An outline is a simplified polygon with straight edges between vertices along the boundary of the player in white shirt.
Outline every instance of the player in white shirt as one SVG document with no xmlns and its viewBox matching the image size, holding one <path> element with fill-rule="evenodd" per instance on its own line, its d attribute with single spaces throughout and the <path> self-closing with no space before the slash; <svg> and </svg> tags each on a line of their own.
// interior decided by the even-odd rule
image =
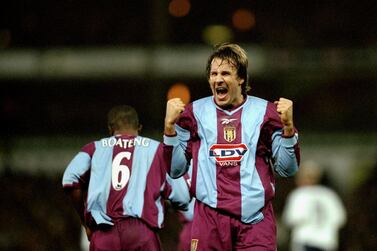
<svg viewBox="0 0 377 251">
<path fill-rule="evenodd" d="M 283 221 L 288 227 L 292 228 L 291 241 L 291 251 L 333 251 L 338 249 L 338 233 L 341 227 L 345 224 L 346 218 L 346 212 L 341 200 L 337 194 L 329 188 L 319 184 L 321 176 L 321 169 L 315 162 L 311 161 L 303 162 L 296 177 L 297 188 L 291 192 L 289 196 L 283 212 Z"/>
</svg>

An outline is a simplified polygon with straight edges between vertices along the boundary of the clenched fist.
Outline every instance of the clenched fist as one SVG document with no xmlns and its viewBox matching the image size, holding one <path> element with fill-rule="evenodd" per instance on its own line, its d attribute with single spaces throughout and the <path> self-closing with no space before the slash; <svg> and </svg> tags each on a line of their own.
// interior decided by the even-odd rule
<svg viewBox="0 0 377 251">
<path fill-rule="evenodd" d="M 277 112 L 278 112 L 282 123 L 284 127 L 283 130 L 283 135 L 286 136 L 293 136 L 294 132 L 293 115 L 293 103 L 291 100 L 284 98 L 280 98 L 279 100 L 274 102 L 277 108 Z"/>
<path fill-rule="evenodd" d="M 174 135 L 175 133 L 175 126 L 174 126 L 181 113 L 184 111 L 185 105 L 180 98 L 174 98 L 169 100 L 168 100 L 166 108 L 165 124 L 165 128 L 164 131 L 165 135 Z"/>
</svg>

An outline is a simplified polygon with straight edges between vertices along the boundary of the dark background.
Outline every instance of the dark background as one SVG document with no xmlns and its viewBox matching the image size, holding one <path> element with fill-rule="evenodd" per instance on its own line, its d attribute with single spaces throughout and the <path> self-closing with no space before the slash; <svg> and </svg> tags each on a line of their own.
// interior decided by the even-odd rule
<svg viewBox="0 0 377 251">
<path fill-rule="evenodd" d="M 265 69 L 263 74 L 251 75 L 253 94 L 271 100 L 285 95 L 295 100 L 297 108 L 297 123 L 302 128 L 318 131 L 376 131 L 377 117 L 375 106 L 377 97 L 376 78 L 376 66 L 377 22 L 375 16 L 377 9 L 376 2 L 363 0 L 357 1 L 298 1 L 290 0 L 281 2 L 244 0 L 214 2 L 193 0 L 189 14 L 179 18 L 168 15 L 168 1 L 154 1 L 150 0 L 130 1 L 119 0 L 105 1 L 14 1 L 2 2 L 0 10 L 0 46 L 3 52 L 29 50 L 42 54 L 52 48 L 68 48 L 77 49 L 111 47 L 117 48 L 137 46 L 147 49 L 159 46 L 178 46 L 193 45 L 202 46 L 210 52 L 211 46 L 204 43 L 202 33 L 207 25 L 218 24 L 228 27 L 233 33 L 232 41 L 265 49 L 288 50 L 294 62 L 303 63 L 302 68 L 293 70 L 282 61 L 282 51 L 271 52 L 268 63 L 275 69 Z M 160 108 L 164 106 L 164 99 L 169 86 L 176 81 L 184 81 L 191 89 L 192 99 L 209 94 L 203 68 L 203 75 L 190 78 L 177 78 L 141 76 L 136 80 L 131 77 L 78 78 L 68 77 L 62 80 L 59 76 L 42 79 L 37 76 L 32 79 L 0 74 L 1 117 L 8 122 L 2 124 L 1 133 L 98 133 L 103 127 L 103 116 L 111 105 L 125 101 L 135 106 L 142 115 L 150 114 L 151 106 L 145 105 L 153 99 Z M 255 15 L 256 25 L 248 31 L 238 31 L 232 24 L 232 13 L 239 8 L 247 9 Z M 325 50 L 340 52 L 340 60 L 335 70 L 325 65 L 332 59 L 326 56 L 316 59 Z M 149 115 L 142 118 L 146 127 L 161 127 L 163 108 L 151 120 Z M 319 66 L 314 71 L 311 67 L 310 62 L 318 62 Z M 317 50 L 313 56 L 310 50 Z"/>
<path fill-rule="evenodd" d="M 167 91 L 173 83 L 184 82 L 190 89 L 191 101 L 210 94 L 203 67 L 203 74 L 190 73 L 191 64 L 185 64 L 185 56 L 195 52 L 194 48 L 199 48 L 208 56 L 213 46 L 202 35 L 210 25 L 222 25 L 231 35 L 228 40 L 257 50 L 247 50 L 250 61 L 262 53 L 263 66 L 257 71 L 250 65 L 251 94 L 273 101 L 282 96 L 290 98 L 294 101 L 295 122 L 302 138 L 304 158 L 316 151 L 319 161 L 335 163 L 340 167 L 346 163 L 353 183 L 341 179 L 342 175 L 330 175 L 326 183 L 341 194 L 348 211 L 348 224 L 342 229 L 340 250 L 377 250 L 376 217 L 375 181 L 376 176 L 377 92 L 377 2 L 364 0 L 305 1 L 233 0 L 209 1 L 190 0 L 190 12 L 184 17 L 175 17 L 169 14 L 168 8 L 171 1 L 146 0 L 132 1 L 118 0 L 96 1 L 43 1 L 13 0 L 0 3 L 0 9 L 0 176 L 1 205 L 0 210 L 0 250 L 79 250 L 79 222 L 61 188 L 61 176 L 68 162 L 80 148 L 90 140 L 107 135 L 106 113 L 113 105 L 125 103 L 134 106 L 139 113 L 144 135 L 161 139 Z M 182 53 L 183 66 L 172 63 L 170 69 L 185 69 L 186 75 L 164 75 L 154 71 L 159 64 L 158 60 L 145 63 L 138 76 L 117 74 L 89 75 L 56 74 L 44 75 L 42 58 L 52 52 L 62 53 L 61 62 L 65 62 L 67 51 L 77 55 L 90 51 L 94 53 L 109 48 L 119 53 L 126 49 L 140 49 L 152 58 L 163 48 L 169 52 L 173 48 Z M 179 226 L 174 212 L 168 207 L 168 219 L 161 235 L 166 250 L 174 250 Z M 233 13 L 240 8 L 249 11 L 254 15 L 256 25 L 245 31 L 237 29 L 232 21 Z M 287 195 L 294 186 L 292 179 L 279 180 L 275 205 L 278 218 Z M 37 70 L 18 75 L 24 66 L 22 56 L 33 54 L 36 59 L 33 63 Z M 288 250 L 286 238 L 280 244 L 280 250 Z M 13 64 L 10 55 L 21 55 Z M 356 154 L 350 163 L 348 151 Z M 336 156 L 327 150 L 329 142 Z"/>
</svg>

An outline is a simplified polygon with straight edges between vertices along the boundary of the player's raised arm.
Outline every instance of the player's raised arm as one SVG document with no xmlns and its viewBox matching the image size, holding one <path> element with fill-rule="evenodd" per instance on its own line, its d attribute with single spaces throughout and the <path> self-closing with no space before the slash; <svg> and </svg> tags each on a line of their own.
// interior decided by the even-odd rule
<svg viewBox="0 0 377 251">
<path fill-rule="evenodd" d="M 177 178 L 183 175 L 187 172 L 189 164 L 189 159 L 191 159 L 191 153 L 189 148 L 187 148 L 188 143 L 191 138 L 190 128 L 194 128 L 191 110 L 191 103 L 185 107 L 185 105 L 180 98 L 175 98 L 171 99 L 167 102 L 165 122 L 164 137 L 164 142 L 165 146 L 173 146 L 172 153 L 171 161 L 169 161 L 171 164 L 169 168 L 167 168 L 169 175 L 174 178 Z M 182 121 L 184 121 L 184 125 L 182 128 Z"/>
<path fill-rule="evenodd" d="M 277 108 L 277 112 L 278 112 L 282 123 L 284 127 L 283 128 L 283 135 L 286 137 L 290 137 L 294 135 L 293 111 L 293 103 L 291 100 L 284 98 L 280 98 L 279 100 L 274 102 Z"/>
<path fill-rule="evenodd" d="M 297 171 L 299 166 L 300 158 L 300 154 L 298 142 L 298 135 L 297 131 L 294 126 L 293 119 L 293 103 L 291 100 L 284 98 L 279 98 L 279 100 L 274 102 L 278 116 L 283 127 L 282 130 L 278 130 L 273 133 L 272 138 L 272 156 L 274 160 L 274 169 L 280 176 L 284 177 L 288 177 L 294 175 Z"/>
<path fill-rule="evenodd" d="M 166 108 L 165 124 L 164 129 L 164 134 L 169 136 L 171 135 L 175 135 L 176 133 L 175 128 L 175 124 L 180 115 L 183 111 L 185 107 L 185 105 L 180 98 L 174 98 L 169 100 L 168 100 Z"/>
</svg>

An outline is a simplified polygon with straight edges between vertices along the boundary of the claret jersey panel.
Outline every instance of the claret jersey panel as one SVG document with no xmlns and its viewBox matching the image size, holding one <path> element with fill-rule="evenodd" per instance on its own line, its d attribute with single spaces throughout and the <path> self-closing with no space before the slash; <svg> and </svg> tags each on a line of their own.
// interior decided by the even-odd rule
<svg viewBox="0 0 377 251">
<path fill-rule="evenodd" d="M 125 217 L 130 217 L 141 218 L 151 227 L 162 227 L 164 215 L 163 208 L 164 200 L 161 196 L 164 189 L 167 185 L 166 178 L 166 167 L 167 163 L 163 153 L 164 149 L 163 145 L 156 141 L 151 139 L 139 136 L 126 136 L 124 135 L 105 138 L 90 144 L 82 149 L 71 162 L 67 168 L 63 178 L 63 187 L 81 186 L 81 180 L 86 177 L 86 173 L 90 172 L 90 181 L 88 187 L 87 207 L 86 209 L 90 217 L 94 218 L 97 224 L 111 224 Z M 188 191 L 187 196 L 175 197 L 181 204 L 188 203 Z M 174 191 L 174 184 L 167 184 L 173 187 L 170 191 Z"/>
<path fill-rule="evenodd" d="M 277 111 L 271 108 L 272 103 L 249 95 L 242 105 L 232 110 L 224 110 L 214 104 L 213 97 L 208 97 L 195 101 L 186 108 L 179 120 L 176 127 L 180 143 L 175 147 L 181 147 L 184 152 L 183 158 L 188 159 L 192 158 L 192 184 L 191 191 L 197 199 L 211 207 L 223 210 L 239 218 L 244 222 L 257 222 L 263 219 L 262 209 L 271 201 L 274 195 L 274 183 L 273 168 L 269 160 L 276 156 L 282 158 L 288 155 L 291 160 L 296 158 L 293 148 L 297 141 L 292 141 L 287 151 L 276 142 L 277 147 L 273 146 L 273 135 L 280 140 L 282 127 Z M 173 166 L 178 157 L 173 155 Z"/>
</svg>

